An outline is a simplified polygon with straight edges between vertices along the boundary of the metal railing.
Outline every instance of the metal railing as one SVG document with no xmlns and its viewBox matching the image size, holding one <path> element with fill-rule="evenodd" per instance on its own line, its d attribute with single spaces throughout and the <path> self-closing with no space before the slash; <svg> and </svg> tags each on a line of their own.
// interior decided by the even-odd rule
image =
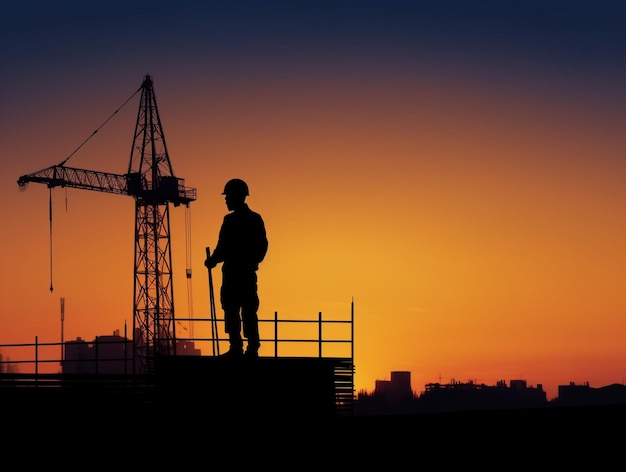
<svg viewBox="0 0 626 472">
<path fill-rule="evenodd" d="M 301 352 L 297 354 L 291 354 L 295 357 L 332 357 L 348 359 L 354 359 L 354 316 L 352 311 L 350 319 L 324 319 L 322 312 L 318 312 L 317 319 L 280 319 L 276 311 L 272 319 L 259 319 L 260 340 L 264 355 L 271 354 L 264 348 L 269 344 L 272 348 L 272 357 L 281 357 L 287 355 L 283 349 L 287 344 L 297 349 L 288 349 L 287 352 Z M 228 344 L 228 337 L 220 336 L 216 327 L 217 322 L 224 323 L 224 318 L 177 318 L 177 322 L 187 322 L 199 326 L 211 322 L 211 335 L 206 337 L 198 336 L 187 338 L 180 336 L 175 337 L 178 342 L 190 341 L 196 345 L 210 344 L 211 355 L 220 355 L 222 346 Z M 313 346 L 316 351 L 308 351 L 309 355 L 303 354 L 308 346 Z M 328 353 L 330 346 L 335 347 L 333 356 Z"/>
<path fill-rule="evenodd" d="M 133 340 L 116 335 L 97 337 L 92 341 L 77 340 L 61 342 L 41 342 L 36 335 L 34 343 L 0 344 L 0 389 L 7 399 L 29 387 L 52 392 L 63 386 L 65 391 L 78 389 L 93 395 L 103 395 L 121 404 L 143 405 L 153 402 L 154 379 L 151 375 L 135 374 L 133 367 Z M 354 396 L 354 319 L 352 311 L 350 319 L 325 319 L 320 311 L 316 319 L 280 319 L 276 311 L 272 319 L 259 319 L 259 326 L 261 345 L 260 357 L 323 358 L 325 363 L 332 365 L 335 403 L 337 414 L 352 415 Z M 217 323 L 225 320 L 213 318 L 202 319 L 176 319 L 177 323 L 187 322 L 200 330 L 206 330 L 206 324 L 211 322 L 211 332 L 209 336 L 176 337 L 176 355 L 220 356 L 220 344 L 228 344 L 228 337 L 218 335 Z M 198 348 L 206 346 L 208 353 Z M 312 348 L 307 355 L 302 352 Z"/>
<path fill-rule="evenodd" d="M 62 372 L 67 365 L 92 363 L 89 373 L 105 373 L 111 370 L 108 366 L 118 363 L 115 373 L 121 374 L 132 373 L 129 369 L 133 359 L 132 341 L 125 337 L 103 340 L 98 336 L 92 341 L 85 341 L 81 339 L 59 342 L 41 342 L 36 335 L 33 343 L 0 344 L 0 374 L 27 372 L 33 374 Z M 261 355 L 272 357 L 330 357 L 352 362 L 354 355 L 354 315 L 352 311 L 350 319 L 325 319 L 320 311 L 316 319 L 280 319 L 276 311 L 272 319 L 259 319 L 260 340 L 262 345 Z M 186 322 L 200 328 L 210 322 L 212 327 L 210 336 L 187 337 L 176 336 L 177 346 L 176 353 L 182 355 L 196 353 L 202 355 L 220 355 L 221 346 L 227 344 L 228 337 L 218 335 L 217 322 L 224 323 L 223 318 L 176 318 L 177 323 Z M 68 347 L 82 347 L 87 351 L 86 355 L 68 357 Z M 313 346 L 315 350 L 306 354 L 307 346 Z M 106 348 L 111 345 L 117 345 L 117 349 Z M 292 327 L 297 327 L 306 327 L 303 331 Z M 291 345 L 292 349 L 283 349 L 287 345 Z M 271 353 L 267 348 L 269 344 Z"/>
</svg>

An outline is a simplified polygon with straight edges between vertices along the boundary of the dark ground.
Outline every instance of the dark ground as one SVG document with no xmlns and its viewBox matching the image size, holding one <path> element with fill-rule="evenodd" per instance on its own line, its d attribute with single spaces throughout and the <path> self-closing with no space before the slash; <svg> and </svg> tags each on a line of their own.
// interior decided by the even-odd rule
<svg viewBox="0 0 626 472">
<path fill-rule="evenodd" d="M 271 386 L 280 383 L 276 374 L 270 385 L 251 396 L 228 376 L 220 380 L 236 388 L 215 390 L 215 385 L 173 375 L 152 401 L 143 401 L 142 394 L 127 395 L 124 384 L 97 384 L 99 388 L 85 388 L 83 381 L 73 389 L 9 387 L 0 390 L 0 446 L 5 458 L 18 458 L 21 463 L 32 467 L 56 465 L 66 468 L 132 469 L 245 469 L 328 470 L 376 467 L 388 471 L 398 468 L 413 470 L 436 467 L 446 470 L 459 467 L 494 470 L 528 468 L 538 470 L 588 469 L 592 471 L 623 470 L 626 462 L 626 405 L 577 407 L 549 406 L 539 408 L 402 415 L 360 415 L 336 417 L 328 414 L 328 401 L 316 402 L 317 395 L 303 397 L 299 389 L 287 388 L 294 383 L 279 386 L 280 397 Z"/>
<path fill-rule="evenodd" d="M 123 470 L 172 468 L 209 469 L 216 468 L 290 470 L 333 470 L 352 467 L 416 470 L 435 467 L 447 470 L 458 467 L 479 468 L 483 470 L 522 469 L 562 471 L 566 468 L 601 470 L 623 470 L 626 459 L 626 405 L 594 407 L 555 407 L 526 410 L 502 410 L 408 415 L 364 416 L 329 418 L 260 415 L 252 416 L 210 405 L 200 413 L 187 414 L 189 405 L 174 409 L 139 409 L 113 412 L 85 405 L 67 414 L 60 410 L 6 410 L 2 424 L 2 443 L 5 453 L 27 450 L 25 458 L 32 465 L 48 465 L 55 461 L 96 461 L 100 468 L 123 466 Z"/>
</svg>

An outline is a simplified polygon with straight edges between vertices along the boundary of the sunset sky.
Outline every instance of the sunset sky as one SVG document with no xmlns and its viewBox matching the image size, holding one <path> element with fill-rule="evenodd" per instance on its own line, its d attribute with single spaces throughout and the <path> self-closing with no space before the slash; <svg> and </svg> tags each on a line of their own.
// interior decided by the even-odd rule
<svg viewBox="0 0 626 472">
<path fill-rule="evenodd" d="M 352 299 L 355 307 L 355 390 L 373 390 L 377 379 L 390 379 L 390 371 L 409 370 L 416 393 L 429 382 L 470 381 L 492 385 L 501 380 L 522 379 L 556 397 L 558 385 L 588 382 L 593 388 L 626 381 L 626 3 L 617 1 L 324 1 L 122 1 L 102 2 L 11 0 L 3 2 L 0 26 L 1 201 L 0 344 L 60 341 L 60 296 L 65 298 L 64 339 L 91 339 L 132 326 L 134 201 L 130 197 L 57 187 L 52 193 L 52 233 L 49 218 L 49 189 L 37 183 L 20 192 L 17 177 L 60 163 L 110 117 L 151 74 L 174 173 L 199 195 L 189 208 L 171 208 L 176 316 L 206 318 L 209 314 L 208 274 L 203 265 L 206 246 L 213 247 L 226 209 L 221 191 L 228 178 L 243 178 L 250 186 L 249 206 L 265 217 L 270 249 L 259 271 L 260 318 L 317 318 L 349 319 Z M 138 94 L 66 162 L 70 167 L 123 174 L 127 171 L 138 104 Z M 190 223 L 192 283 L 186 283 L 186 219 Z M 213 272 L 217 292 L 219 270 Z"/>
</svg>

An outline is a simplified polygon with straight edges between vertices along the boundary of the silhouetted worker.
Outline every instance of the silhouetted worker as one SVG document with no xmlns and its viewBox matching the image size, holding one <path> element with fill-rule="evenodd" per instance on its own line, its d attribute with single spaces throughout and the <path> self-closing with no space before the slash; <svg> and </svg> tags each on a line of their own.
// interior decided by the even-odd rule
<svg viewBox="0 0 626 472">
<path fill-rule="evenodd" d="M 243 334 L 247 341 L 246 357 L 257 358 L 260 345 L 257 311 L 259 307 L 257 272 L 259 265 L 264 259 L 268 248 L 268 243 L 264 221 L 259 214 L 251 210 L 245 200 L 250 193 L 246 182 L 240 179 L 231 179 L 224 186 L 225 203 L 230 213 L 224 217 L 217 244 L 212 254 L 203 263 L 209 270 L 222 261 L 222 283 L 220 293 L 222 308 L 224 312 L 225 330 L 229 337 L 230 349 L 222 356 L 231 357 L 240 357 L 244 355 L 241 328 L 243 323 Z"/>
</svg>

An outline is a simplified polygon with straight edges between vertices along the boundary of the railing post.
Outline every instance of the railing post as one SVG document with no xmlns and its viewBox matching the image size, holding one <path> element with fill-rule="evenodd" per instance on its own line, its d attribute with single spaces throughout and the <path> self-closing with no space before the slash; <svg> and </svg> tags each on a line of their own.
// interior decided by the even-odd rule
<svg viewBox="0 0 626 472">
<path fill-rule="evenodd" d="M 38 384 L 38 336 L 35 336 L 35 381 L 36 387 Z"/>
<path fill-rule="evenodd" d="M 274 356 L 278 358 L 278 313 L 276 310 L 274 313 Z"/>
<path fill-rule="evenodd" d="M 354 360 L 354 297 L 351 302 L 351 318 L 350 322 L 351 326 L 351 337 L 350 341 L 351 349 L 351 361 L 353 364 Z"/>
<path fill-rule="evenodd" d="M 318 314 L 318 355 L 321 359 L 322 355 L 322 314 L 321 310 Z"/>
<path fill-rule="evenodd" d="M 128 355 L 129 345 L 127 335 L 127 326 L 125 322 L 124 327 L 124 339 L 123 343 L 124 355 L 124 373 L 125 379 L 127 379 L 128 369 Z"/>
</svg>

